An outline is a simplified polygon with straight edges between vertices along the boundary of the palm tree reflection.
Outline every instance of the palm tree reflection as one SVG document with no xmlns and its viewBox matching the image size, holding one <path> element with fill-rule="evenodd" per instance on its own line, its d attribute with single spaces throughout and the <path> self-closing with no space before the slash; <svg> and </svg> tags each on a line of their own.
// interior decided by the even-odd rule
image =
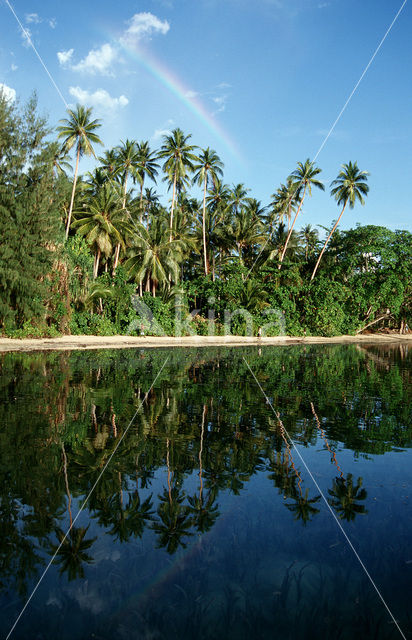
<svg viewBox="0 0 412 640">
<path fill-rule="evenodd" d="M 349 521 L 354 520 L 357 515 L 367 513 L 366 507 L 358 502 L 367 498 L 367 491 L 362 486 L 362 479 L 360 476 L 354 486 L 352 473 L 348 473 L 346 478 L 340 477 L 334 479 L 332 488 L 327 491 L 332 498 L 328 500 L 330 505 L 336 510 L 340 518 Z"/>
</svg>

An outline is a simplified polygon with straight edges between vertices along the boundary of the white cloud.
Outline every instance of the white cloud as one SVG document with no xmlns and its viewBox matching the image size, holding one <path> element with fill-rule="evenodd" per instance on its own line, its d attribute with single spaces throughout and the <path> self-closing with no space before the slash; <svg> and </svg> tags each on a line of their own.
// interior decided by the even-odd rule
<svg viewBox="0 0 412 640">
<path fill-rule="evenodd" d="M 113 71 L 111 70 L 111 66 L 118 56 L 118 52 L 109 43 L 105 43 L 98 49 L 89 51 L 86 57 L 77 64 L 72 66 L 72 70 L 90 74 L 113 75 Z"/>
<path fill-rule="evenodd" d="M 71 61 L 74 51 L 74 49 L 69 49 L 69 50 L 57 52 L 57 56 L 60 64 L 62 66 L 68 65 Z"/>
<path fill-rule="evenodd" d="M 16 64 L 12 63 L 11 65 L 11 69 L 12 71 L 16 71 L 18 68 L 18 66 Z"/>
<path fill-rule="evenodd" d="M 173 127 L 175 123 L 173 119 L 168 119 L 165 124 L 161 127 L 155 130 L 154 134 L 152 135 L 151 139 L 153 142 L 157 141 L 166 135 L 166 136 L 171 135 L 172 127 Z"/>
<path fill-rule="evenodd" d="M 1 95 L 9 101 L 14 102 L 16 98 L 16 91 L 12 88 L 2 83 L 0 83 L 0 95 Z"/>
<path fill-rule="evenodd" d="M 218 108 L 215 111 L 213 115 L 224 111 L 225 110 L 228 97 L 227 95 L 224 95 L 220 96 L 216 96 L 212 98 L 213 102 L 217 105 Z"/>
<path fill-rule="evenodd" d="M 128 22 L 129 27 L 125 30 L 120 39 L 120 43 L 126 46 L 135 46 L 142 38 L 149 37 L 154 33 L 160 33 L 164 35 L 169 31 L 170 27 L 169 23 L 166 20 L 162 21 L 150 12 L 142 12 L 133 15 L 133 16 Z"/>
<path fill-rule="evenodd" d="M 200 93 L 190 90 L 185 93 L 185 98 L 186 98 L 190 100 L 195 98 L 199 96 L 199 94 Z"/>
<path fill-rule="evenodd" d="M 120 107 L 125 107 L 129 102 L 126 96 L 122 95 L 117 98 L 113 97 L 104 89 L 99 89 L 92 93 L 82 89 L 78 86 L 76 87 L 70 87 L 69 92 L 79 103 L 86 104 L 90 106 L 102 109 L 106 111 L 113 111 Z"/>
<path fill-rule="evenodd" d="M 32 46 L 31 45 L 32 33 L 29 28 L 25 27 L 26 28 L 22 31 L 21 32 L 21 36 L 23 40 L 23 46 L 28 47 Z"/>
<path fill-rule="evenodd" d="M 217 85 L 217 88 L 222 89 L 227 89 L 232 88 L 232 85 L 226 82 L 222 82 Z"/>
<path fill-rule="evenodd" d="M 102 44 L 99 48 L 90 50 L 86 56 L 76 64 L 73 64 L 72 59 L 74 50 L 70 49 L 66 51 L 57 52 L 58 59 L 60 64 L 69 68 L 74 71 L 92 75 L 98 74 L 108 76 L 114 76 L 113 67 L 115 62 L 124 62 L 121 57 L 121 46 L 134 46 L 143 38 L 150 38 L 151 35 L 157 33 L 166 34 L 170 28 L 169 22 L 161 20 L 151 13 L 147 12 L 142 12 L 133 15 L 131 19 L 127 22 L 128 25 L 119 38 L 114 44 L 106 43 Z M 49 24 L 53 29 L 56 23 L 53 18 L 53 23 L 49 20 Z"/>
<path fill-rule="evenodd" d="M 30 14 L 25 14 L 25 19 L 27 23 L 31 23 L 38 24 L 42 22 L 42 20 L 37 13 L 28 13 Z"/>
<path fill-rule="evenodd" d="M 49 23 L 50 28 L 54 29 L 55 28 L 57 24 L 57 20 L 54 18 L 52 18 L 48 20 L 48 25 Z"/>
<path fill-rule="evenodd" d="M 155 141 L 160 139 L 164 137 L 162 136 L 167 136 L 171 135 L 171 130 L 169 129 L 156 129 L 153 135 L 152 136 L 152 140 Z"/>
</svg>

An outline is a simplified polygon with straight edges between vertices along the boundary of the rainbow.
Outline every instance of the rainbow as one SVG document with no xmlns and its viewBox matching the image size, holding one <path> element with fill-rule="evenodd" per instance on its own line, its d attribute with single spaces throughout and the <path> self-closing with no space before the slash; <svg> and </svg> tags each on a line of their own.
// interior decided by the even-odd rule
<svg viewBox="0 0 412 640">
<path fill-rule="evenodd" d="M 207 110 L 198 97 L 191 97 L 191 91 L 175 73 L 158 60 L 149 52 L 140 48 L 130 47 L 122 43 L 120 46 L 132 59 L 138 62 L 141 66 L 182 103 L 190 111 L 194 114 L 197 118 L 210 132 L 231 154 L 235 158 L 242 164 L 244 160 L 239 148 L 222 127 Z"/>
</svg>

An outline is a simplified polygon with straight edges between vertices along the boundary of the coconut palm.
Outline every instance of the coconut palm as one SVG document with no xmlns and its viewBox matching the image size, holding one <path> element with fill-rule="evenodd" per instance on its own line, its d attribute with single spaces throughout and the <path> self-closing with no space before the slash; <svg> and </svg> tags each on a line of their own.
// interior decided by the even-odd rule
<svg viewBox="0 0 412 640">
<path fill-rule="evenodd" d="M 260 311 L 270 305 L 267 301 L 269 293 L 264 289 L 262 285 L 254 281 L 249 278 L 244 285 L 240 293 L 230 298 L 237 303 L 237 306 L 253 313 L 257 310 Z"/>
<path fill-rule="evenodd" d="M 121 145 L 117 146 L 117 173 L 119 173 L 121 177 L 121 182 L 123 189 L 123 208 L 126 208 L 126 200 L 128 179 L 131 175 L 133 182 L 140 181 L 140 175 L 137 168 L 138 158 L 137 148 L 135 141 L 127 139 L 125 142 L 121 141 Z"/>
<path fill-rule="evenodd" d="M 216 177 L 213 181 L 206 198 L 208 209 L 218 216 L 217 218 L 217 222 L 223 221 L 224 214 L 227 212 L 230 195 L 230 191 L 229 187 Z"/>
<path fill-rule="evenodd" d="M 79 161 L 81 156 L 86 155 L 95 155 L 92 144 L 103 144 L 95 132 L 101 125 L 97 119 L 93 120 L 91 118 L 92 108 L 87 108 L 78 104 L 74 110 L 68 109 L 69 118 L 60 120 L 62 124 L 57 127 L 58 134 L 58 138 L 64 138 L 63 143 L 63 149 L 68 152 L 74 145 L 76 149 L 76 160 L 72 191 L 66 227 L 66 240 L 68 236 L 70 227 L 78 173 Z"/>
<path fill-rule="evenodd" d="M 143 141 L 137 144 L 137 168 L 140 178 L 140 204 L 141 212 L 139 221 L 142 222 L 143 210 L 143 191 L 145 178 L 148 177 L 155 182 L 159 166 L 155 161 L 157 158 L 156 154 L 150 150 L 149 144 L 147 141 Z"/>
<path fill-rule="evenodd" d="M 318 230 L 313 228 L 309 223 L 299 232 L 299 238 L 304 245 L 305 249 L 305 260 L 307 261 L 310 254 L 312 254 L 319 240 Z"/>
<path fill-rule="evenodd" d="M 72 527 L 66 535 L 61 528 L 56 527 L 55 531 L 59 544 L 57 545 L 52 545 L 51 550 L 56 556 L 54 560 L 54 564 L 60 564 L 59 574 L 67 573 L 69 581 L 79 578 L 84 578 L 84 570 L 83 563 L 91 564 L 95 561 L 87 552 L 93 544 L 97 537 L 86 539 L 86 535 L 90 525 L 86 527 Z"/>
<path fill-rule="evenodd" d="M 311 197 L 312 187 L 316 187 L 324 191 L 325 188 L 322 182 L 317 179 L 317 176 L 322 172 L 320 168 L 316 167 L 315 163 L 308 159 L 303 163 L 299 162 L 296 170 L 292 172 L 291 177 L 296 183 L 296 188 L 300 190 L 303 189 L 303 193 L 301 198 L 293 221 L 289 231 L 281 257 L 280 256 L 279 269 L 280 269 L 284 258 L 291 235 L 298 216 L 302 207 L 307 192 Z"/>
<path fill-rule="evenodd" d="M 139 218 L 139 223 L 147 222 L 150 212 L 154 212 L 159 206 L 159 197 L 154 188 L 148 188 L 146 187 L 143 195 L 143 199 L 142 203 L 139 207 L 140 211 L 139 214 L 141 218 Z"/>
<path fill-rule="evenodd" d="M 335 197 L 338 205 L 343 205 L 341 212 L 335 224 L 329 234 L 324 244 L 310 279 L 313 280 L 325 250 L 331 237 L 336 229 L 347 205 L 353 210 L 357 200 L 363 205 L 366 204 L 363 196 L 367 196 L 369 189 L 367 182 L 367 176 L 369 175 L 367 171 L 360 171 L 356 163 L 349 162 L 342 165 L 342 168 L 338 176 L 331 184 L 331 186 L 335 185 L 331 191 L 331 195 Z"/>
<path fill-rule="evenodd" d="M 268 217 L 268 221 L 270 224 L 272 229 L 275 222 L 283 222 L 286 217 L 287 221 L 287 227 L 288 233 L 290 228 L 292 213 L 299 199 L 300 189 L 299 183 L 298 185 L 291 175 L 287 179 L 286 184 L 282 184 L 272 196 L 273 199 L 271 203 L 272 207 L 272 212 Z"/>
<path fill-rule="evenodd" d="M 250 189 L 246 189 L 243 183 L 238 184 L 233 186 L 229 194 L 228 207 L 234 217 L 236 217 L 241 209 L 246 203 L 247 199 L 247 194 Z"/>
<path fill-rule="evenodd" d="M 238 253 L 240 263 L 244 264 L 244 253 L 246 249 L 250 248 L 264 240 L 263 229 L 262 223 L 254 217 L 249 209 L 243 208 L 235 218 L 232 225 L 227 231 L 228 235 L 231 239 Z"/>
<path fill-rule="evenodd" d="M 209 147 L 202 151 L 199 156 L 199 161 L 194 167 L 195 174 L 193 178 L 193 183 L 197 183 L 199 186 L 203 184 L 203 195 L 202 218 L 202 231 L 203 243 L 204 265 L 205 275 L 208 275 L 209 267 L 207 258 L 206 235 L 205 215 L 206 207 L 206 193 L 209 180 L 210 181 L 215 182 L 216 178 L 223 175 L 223 164 L 214 150 L 211 150 Z"/>
<path fill-rule="evenodd" d="M 310 519 L 320 511 L 320 510 L 313 505 L 320 501 L 321 497 L 320 495 L 313 498 L 309 498 L 309 489 L 306 489 L 305 493 L 301 492 L 296 494 L 292 503 L 286 503 L 285 505 L 294 515 L 294 520 L 301 520 L 305 526 Z"/>
<path fill-rule="evenodd" d="M 72 225 L 78 227 L 78 233 L 85 236 L 86 240 L 93 248 L 95 256 L 93 276 L 97 278 L 100 260 L 102 254 L 108 259 L 112 253 L 114 245 L 125 246 L 125 236 L 131 232 L 131 226 L 122 208 L 121 195 L 118 188 L 112 183 L 107 182 L 103 186 L 96 195 L 92 197 L 85 208 L 76 213 L 78 217 Z M 118 264 L 115 259 L 114 270 Z"/>
<path fill-rule="evenodd" d="M 112 149 L 108 150 L 101 156 L 100 155 L 98 159 L 102 166 L 102 168 L 106 173 L 109 178 L 115 179 L 119 171 L 118 156 L 118 152 L 116 148 Z"/>
<path fill-rule="evenodd" d="M 340 519 L 344 519 L 348 521 L 354 520 L 356 515 L 367 513 L 365 506 L 358 502 L 365 500 L 367 496 L 367 491 L 362 486 L 362 479 L 360 476 L 354 485 L 352 473 L 348 473 L 346 478 L 342 477 L 338 477 L 334 479 L 332 489 L 327 490 L 331 498 L 327 500 L 331 506 L 336 510 L 339 515 Z"/>
<path fill-rule="evenodd" d="M 192 152 L 198 147 L 187 144 L 191 134 L 185 135 L 180 128 L 175 128 L 170 135 L 163 136 L 163 144 L 158 155 L 159 158 L 164 158 L 163 170 L 166 174 L 165 180 L 169 181 L 169 188 L 172 187 L 172 199 L 170 217 L 170 241 L 172 241 L 173 231 L 173 217 L 176 194 L 176 189 L 179 183 L 181 184 L 187 182 L 187 176 L 188 172 L 193 170 L 193 162 L 198 161 L 197 156 Z"/>
<path fill-rule="evenodd" d="M 52 143 L 52 154 L 53 170 L 56 177 L 68 174 L 66 173 L 72 171 L 72 167 L 69 161 L 69 155 L 67 151 L 64 147 L 62 148 L 56 143 Z"/>
<path fill-rule="evenodd" d="M 151 282 L 153 295 L 155 298 L 158 285 L 172 281 L 178 281 L 179 266 L 184 248 L 184 243 L 180 240 L 174 240 L 170 241 L 167 229 L 161 219 L 156 218 L 148 229 L 139 224 L 135 225 L 138 233 L 134 235 L 131 251 L 131 256 L 124 262 L 124 267 L 135 280 L 141 284 L 146 279 L 146 290 L 148 290 Z"/>
</svg>

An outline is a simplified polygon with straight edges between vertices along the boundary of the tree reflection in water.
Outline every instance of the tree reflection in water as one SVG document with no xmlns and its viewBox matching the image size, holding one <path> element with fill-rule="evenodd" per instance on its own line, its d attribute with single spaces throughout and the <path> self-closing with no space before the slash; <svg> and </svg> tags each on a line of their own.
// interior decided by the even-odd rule
<svg viewBox="0 0 412 640">
<path fill-rule="evenodd" d="M 351 472 L 344 474 L 336 458 L 337 445 L 358 455 L 379 456 L 412 443 L 412 418 L 408 408 L 412 403 L 411 353 L 346 346 L 302 347 L 264 348 L 258 357 L 256 350 L 174 350 L 141 411 L 91 495 L 88 510 L 95 530 L 103 530 L 115 541 L 125 544 L 147 532 L 156 538 L 156 544 L 172 555 L 190 543 L 192 538 L 211 532 L 223 513 L 220 497 L 227 495 L 242 496 L 253 478 L 269 478 L 278 490 L 281 502 L 303 526 L 311 524 L 319 513 L 319 496 L 311 497 L 312 486 L 295 463 L 286 433 L 303 446 L 313 449 L 321 438 L 338 473 L 328 474 L 325 491 L 340 518 L 353 522 L 357 515 L 366 513 L 367 492 L 360 476 L 355 483 Z M 66 519 L 73 524 L 72 508 L 90 492 L 141 400 L 142 390 L 149 386 L 165 359 L 164 351 L 126 351 L 46 354 L 6 354 L 1 357 L 0 454 L 0 542 L 2 548 L 0 581 L 24 590 L 25 582 L 48 560 L 37 550 L 56 549 L 55 538 L 63 541 Z M 71 529 L 58 554 L 59 567 L 72 579 L 84 576 L 84 566 L 92 561 L 92 545 L 96 538 L 87 538 L 88 526 Z M 244 354 L 279 412 L 276 421 L 251 381 Z M 166 471 L 165 485 L 159 490 L 159 484 Z"/>
</svg>

